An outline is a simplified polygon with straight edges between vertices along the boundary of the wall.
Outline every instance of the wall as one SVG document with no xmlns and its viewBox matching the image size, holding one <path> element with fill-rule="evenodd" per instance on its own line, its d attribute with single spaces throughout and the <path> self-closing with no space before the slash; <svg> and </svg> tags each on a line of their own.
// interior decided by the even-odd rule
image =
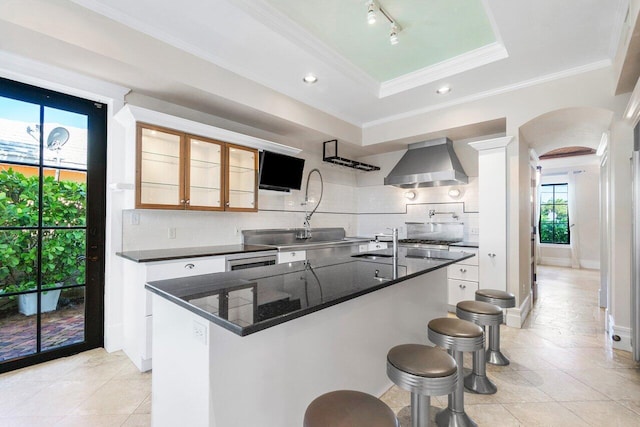
<svg viewBox="0 0 640 427">
<path fill-rule="evenodd" d="M 577 249 L 581 268 L 599 269 L 600 263 L 600 236 L 598 232 L 600 226 L 599 211 L 599 189 L 600 171 L 598 165 L 589 165 L 566 167 L 547 167 L 545 161 L 541 161 L 542 171 L 541 184 L 568 183 L 575 186 L 577 218 L 569 221 L 576 224 L 571 230 L 572 236 L 577 234 L 579 245 Z M 571 248 L 566 245 L 554 245 L 542 244 L 540 248 L 540 255 L 539 264 L 571 267 Z"/>
<path fill-rule="evenodd" d="M 364 157 L 358 160 L 381 167 L 380 171 L 359 173 L 357 178 L 358 236 L 370 236 L 379 233 L 389 233 L 388 227 L 395 227 L 399 228 L 401 238 L 406 236 L 406 229 L 405 222 L 422 222 L 435 221 L 464 223 L 464 239 L 471 241 L 478 241 L 478 176 L 471 176 L 467 185 L 420 188 L 412 190 L 417 194 L 414 200 L 405 199 L 405 193 L 410 190 L 384 185 L 384 179 L 407 150 L 394 152 Z M 430 219 L 427 213 L 431 208 L 439 212 L 456 212 L 457 220 L 450 215 L 437 215 Z M 475 163 L 475 168 L 468 168 L 477 174 L 477 152 L 475 156 L 465 157 L 465 163 Z M 461 196 L 457 199 L 450 198 L 448 192 L 452 187 L 461 190 Z"/>
<path fill-rule="evenodd" d="M 302 152 L 296 156 L 306 159 L 301 190 L 293 190 L 289 193 L 263 190 L 259 190 L 258 213 L 186 211 L 131 209 L 122 212 L 123 223 L 122 250 L 140 250 L 158 248 L 170 248 L 233 244 L 241 242 L 241 230 L 247 229 L 284 228 L 302 228 L 305 215 L 304 200 L 305 188 L 309 171 L 316 167 L 320 170 L 323 178 L 324 188 L 322 199 L 318 209 L 311 219 L 312 228 L 323 227 L 344 227 L 349 235 L 355 235 L 357 231 L 357 219 L 356 172 L 351 169 L 324 163 L 316 153 Z M 317 174 L 313 174 L 309 185 L 310 211 L 316 206 L 320 193 L 320 182 Z M 175 228 L 175 238 L 169 238 L 169 228 Z"/>
</svg>

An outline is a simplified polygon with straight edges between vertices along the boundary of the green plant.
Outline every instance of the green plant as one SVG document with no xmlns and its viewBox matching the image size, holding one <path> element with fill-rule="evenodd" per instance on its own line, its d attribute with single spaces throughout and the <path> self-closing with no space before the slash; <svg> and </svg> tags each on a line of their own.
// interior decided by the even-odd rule
<svg viewBox="0 0 640 427">
<path fill-rule="evenodd" d="M 39 179 L 37 175 L 27 176 L 10 168 L 6 170 L 0 170 L 0 227 L 11 227 L 11 229 L 0 229 L 0 293 L 22 292 L 36 288 L 38 257 L 38 225 L 40 220 L 38 207 L 39 193 Z M 58 283 L 71 284 L 83 284 L 85 277 L 85 230 L 65 227 L 85 226 L 85 209 L 86 184 L 69 181 L 58 181 L 52 176 L 45 176 L 43 180 L 42 195 L 42 230 L 41 273 L 43 289 L 55 287 Z M 64 227 L 52 229 L 45 227 Z"/>
</svg>

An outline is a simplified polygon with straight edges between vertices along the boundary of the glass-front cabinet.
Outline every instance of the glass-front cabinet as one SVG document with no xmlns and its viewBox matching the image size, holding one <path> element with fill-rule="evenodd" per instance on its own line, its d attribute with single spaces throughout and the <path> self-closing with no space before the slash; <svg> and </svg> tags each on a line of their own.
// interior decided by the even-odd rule
<svg viewBox="0 0 640 427">
<path fill-rule="evenodd" d="M 227 184 L 226 207 L 236 210 L 255 210 L 256 206 L 257 186 L 256 178 L 257 174 L 258 160 L 257 151 L 252 149 L 231 144 L 227 144 L 228 186 Z"/>
<path fill-rule="evenodd" d="M 257 150 L 183 133 L 169 129 L 139 123 L 137 130 L 137 181 L 136 208 L 167 209 L 217 210 L 257 211 Z"/>
</svg>

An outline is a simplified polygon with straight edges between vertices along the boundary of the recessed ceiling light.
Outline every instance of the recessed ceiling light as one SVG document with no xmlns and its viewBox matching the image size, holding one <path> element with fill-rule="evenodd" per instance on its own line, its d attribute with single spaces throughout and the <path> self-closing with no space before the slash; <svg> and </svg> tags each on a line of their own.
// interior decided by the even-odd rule
<svg viewBox="0 0 640 427">
<path fill-rule="evenodd" d="M 391 24 L 390 37 L 390 41 L 391 45 L 397 45 L 399 41 L 398 39 L 397 28 L 395 24 L 393 23 Z"/>
<path fill-rule="evenodd" d="M 441 95 L 447 94 L 451 91 L 451 87 L 449 86 L 443 86 L 436 90 L 436 92 Z"/>
<path fill-rule="evenodd" d="M 316 83 L 318 79 L 314 74 L 310 73 L 309 73 L 303 77 L 303 81 L 308 84 L 312 84 Z"/>
</svg>

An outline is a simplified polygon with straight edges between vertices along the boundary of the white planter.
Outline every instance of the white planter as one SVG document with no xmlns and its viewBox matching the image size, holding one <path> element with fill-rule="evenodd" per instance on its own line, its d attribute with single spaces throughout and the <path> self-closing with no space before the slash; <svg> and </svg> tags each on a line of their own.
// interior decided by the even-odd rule
<svg viewBox="0 0 640 427">
<path fill-rule="evenodd" d="M 31 293 L 33 294 L 18 295 L 18 306 L 19 312 L 27 316 L 36 314 L 37 310 L 37 293 Z M 41 300 L 41 313 L 50 312 L 56 310 L 58 301 L 61 291 L 62 290 L 55 290 L 51 289 L 42 293 Z"/>
</svg>

